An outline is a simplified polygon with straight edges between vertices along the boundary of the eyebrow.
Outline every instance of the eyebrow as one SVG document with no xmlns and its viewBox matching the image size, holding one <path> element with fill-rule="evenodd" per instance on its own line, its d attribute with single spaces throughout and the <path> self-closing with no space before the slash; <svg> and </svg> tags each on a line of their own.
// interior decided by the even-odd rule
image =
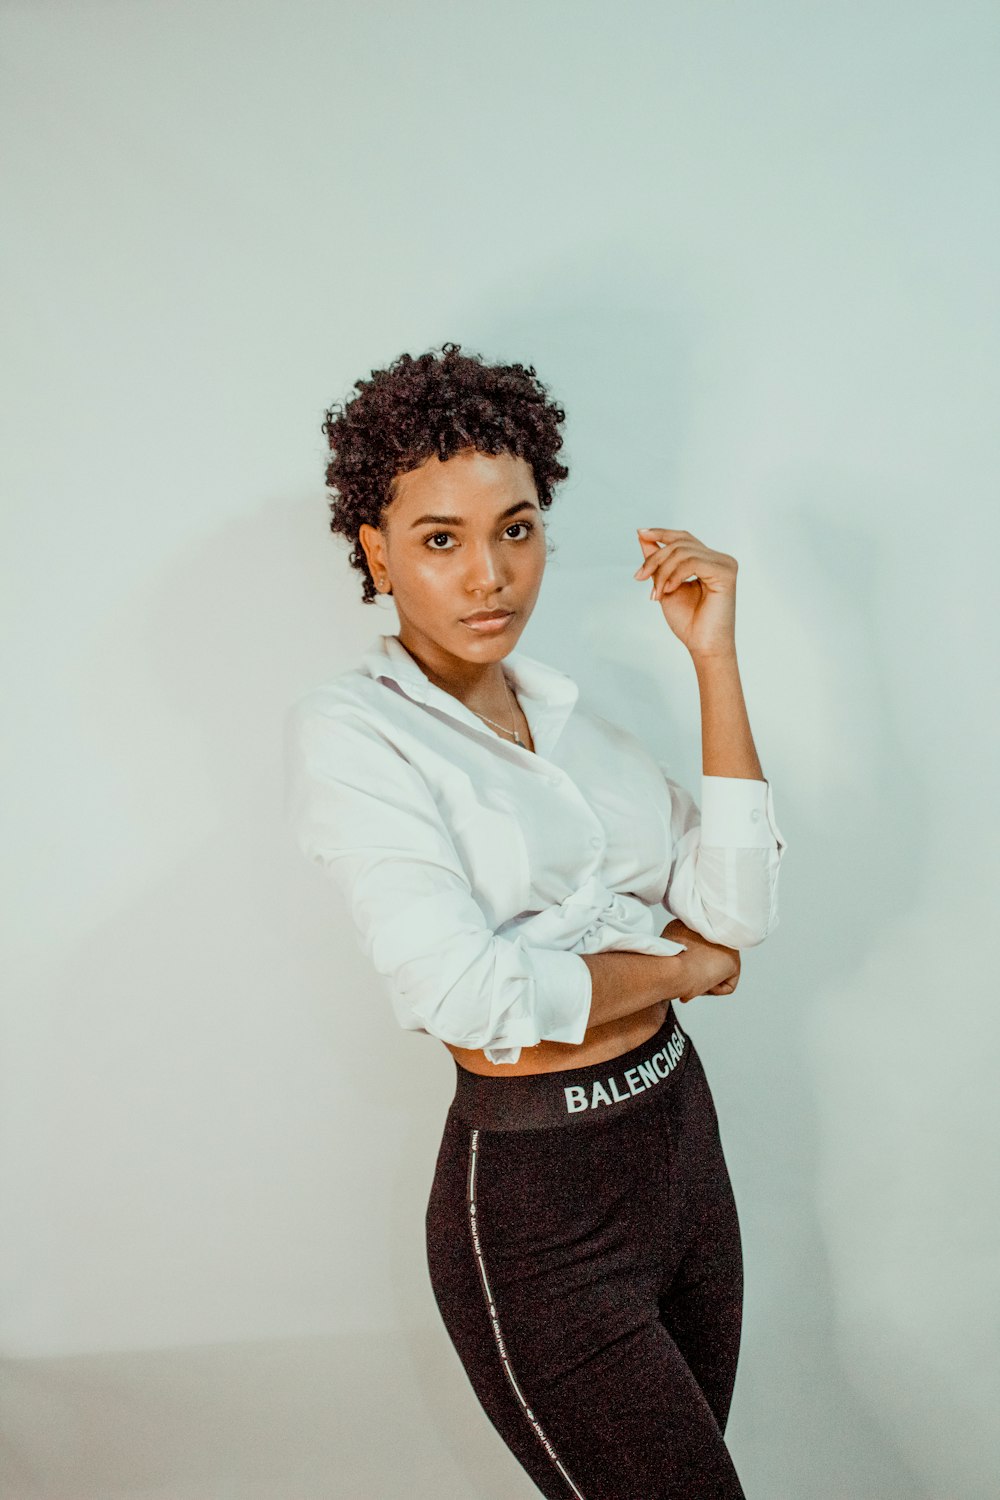
<svg viewBox="0 0 1000 1500">
<path fill-rule="evenodd" d="M 453 516 L 428 514 L 421 517 L 411 523 L 411 529 L 429 523 L 462 527 L 465 523 L 461 517 Z M 528 508 L 533 510 L 537 508 L 531 500 L 522 500 L 504 510 L 497 518 L 498 522 L 503 520 L 523 509 Z"/>
</svg>

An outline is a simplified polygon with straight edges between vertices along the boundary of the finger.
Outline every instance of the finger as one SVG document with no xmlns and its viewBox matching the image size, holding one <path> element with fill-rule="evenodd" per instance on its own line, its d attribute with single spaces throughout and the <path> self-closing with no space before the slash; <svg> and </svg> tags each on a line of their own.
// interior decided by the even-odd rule
<svg viewBox="0 0 1000 1500">
<path fill-rule="evenodd" d="M 637 528 L 637 534 L 645 540 L 650 541 L 670 540 L 685 537 L 691 537 L 690 533 L 681 529 L 657 528 Z"/>
<path fill-rule="evenodd" d="M 685 543 L 679 539 L 662 545 L 646 556 L 633 576 L 638 579 L 648 576 L 655 570 L 660 567 L 674 556 L 676 549 Z"/>
<path fill-rule="evenodd" d="M 695 572 L 697 565 L 693 560 L 682 558 L 672 555 L 664 560 L 651 571 L 653 590 L 652 597 L 658 597 L 669 579 L 677 576 L 684 577 Z"/>
<path fill-rule="evenodd" d="M 647 556 L 634 575 L 636 579 L 664 568 L 675 569 L 686 561 L 695 566 L 711 564 L 713 555 L 709 549 L 686 540 L 672 543 Z"/>
<path fill-rule="evenodd" d="M 732 993 L 736 986 L 734 979 L 729 979 L 720 982 L 706 993 L 715 994 L 727 994 Z"/>
<path fill-rule="evenodd" d="M 699 568 L 703 566 L 703 561 L 692 555 L 671 558 L 657 573 L 655 580 L 655 597 L 660 598 L 663 593 L 674 591 L 681 583 L 691 580 L 696 580 L 700 578 Z"/>
<path fill-rule="evenodd" d="M 696 566 L 692 566 L 691 560 L 687 560 L 677 567 L 670 570 L 662 577 L 658 577 L 654 586 L 654 598 L 659 599 L 667 592 L 672 592 L 683 583 L 690 581 L 694 582 L 699 580 L 699 575 Z"/>
</svg>

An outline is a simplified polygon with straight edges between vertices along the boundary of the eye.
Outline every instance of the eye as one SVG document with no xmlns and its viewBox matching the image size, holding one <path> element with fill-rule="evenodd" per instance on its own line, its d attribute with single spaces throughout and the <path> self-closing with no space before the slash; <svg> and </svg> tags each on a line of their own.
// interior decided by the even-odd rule
<svg viewBox="0 0 1000 1500">
<path fill-rule="evenodd" d="M 445 531 L 439 531 L 426 538 L 424 544 L 430 550 L 444 551 L 453 550 L 453 548 L 437 547 L 429 545 L 441 537 L 450 537 L 452 533 Z M 520 527 L 524 529 L 526 535 L 514 540 L 524 541 L 536 527 L 532 521 L 519 521 L 511 524 L 506 530 L 510 531 Z"/>
</svg>

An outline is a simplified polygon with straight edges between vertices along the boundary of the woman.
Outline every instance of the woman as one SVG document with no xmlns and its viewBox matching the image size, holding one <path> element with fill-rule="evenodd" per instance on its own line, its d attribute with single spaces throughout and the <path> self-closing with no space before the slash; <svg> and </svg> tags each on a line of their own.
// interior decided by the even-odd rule
<svg viewBox="0 0 1000 1500">
<path fill-rule="evenodd" d="M 749 728 L 734 647 L 736 560 L 676 528 L 639 531 L 643 560 L 636 571 L 694 662 L 702 705 L 702 807 L 630 733 L 579 704 L 574 681 L 515 647 L 537 600 L 546 561 L 543 513 L 568 469 L 557 460 L 564 415 L 528 366 L 491 366 L 447 343 L 441 355 L 403 356 L 327 413 L 332 529 L 351 538 L 365 603 L 391 593 L 400 619 L 399 634 L 380 635 L 361 663 L 293 704 L 287 720 L 288 813 L 303 851 L 336 877 L 401 1026 L 438 1037 L 456 1058 L 456 1090 L 444 1127 L 426 1218 L 428 1269 L 443 1321 L 482 1408 L 540 1492 L 556 1500 L 650 1500 L 744 1495 L 724 1439 L 739 1350 L 743 1287 L 739 1224 L 709 1083 L 672 1002 L 734 992 L 742 948 L 759 943 L 775 925 L 782 840 Z M 659 933 L 658 903 L 675 916 Z"/>
</svg>

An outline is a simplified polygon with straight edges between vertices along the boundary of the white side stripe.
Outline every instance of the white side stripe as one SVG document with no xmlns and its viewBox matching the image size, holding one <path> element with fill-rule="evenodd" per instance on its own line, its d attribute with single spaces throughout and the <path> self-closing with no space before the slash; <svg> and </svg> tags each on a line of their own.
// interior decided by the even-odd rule
<svg viewBox="0 0 1000 1500">
<path fill-rule="evenodd" d="M 507 1353 L 488 1280 L 478 1232 L 475 1182 L 478 1148 L 479 1129 L 474 1128 L 471 1134 L 467 1200 L 471 1238 L 478 1266 L 494 1337 L 501 1360 L 511 1385 L 526 1416 L 542 1444 L 569 1486 L 576 1500 L 585 1500 L 585 1496 L 570 1477 L 524 1397 L 515 1378 Z"/>
</svg>

